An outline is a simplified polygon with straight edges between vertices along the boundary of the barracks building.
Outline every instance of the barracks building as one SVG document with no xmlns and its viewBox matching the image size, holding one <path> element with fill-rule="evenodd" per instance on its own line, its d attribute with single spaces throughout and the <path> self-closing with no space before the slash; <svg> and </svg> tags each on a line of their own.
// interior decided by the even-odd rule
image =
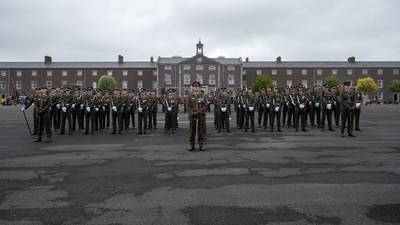
<svg viewBox="0 0 400 225">
<path fill-rule="evenodd" d="M 379 90 L 369 98 L 375 98 L 381 102 L 399 102 L 400 93 L 392 94 L 387 87 L 392 81 L 400 79 L 400 61 L 356 61 L 355 57 L 351 57 L 344 61 L 284 61 L 281 57 L 277 57 L 275 61 L 252 61 L 247 58 L 228 58 L 224 57 L 210 58 L 205 55 L 203 51 L 204 45 L 199 41 L 196 45 L 196 55 L 187 58 L 179 56 L 167 57 L 158 57 L 156 61 L 152 56 L 149 61 L 124 61 L 123 56 L 119 55 L 117 61 L 111 62 L 54 62 L 50 56 L 45 56 L 43 62 L 0 62 L 0 95 L 11 95 L 15 89 L 21 95 L 29 95 L 36 87 L 45 85 L 49 88 L 73 84 L 83 88 L 88 87 L 97 88 L 100 75 L 107 75 L 115 77 L 119 89 L 139 89 L 143 88 L 156 90 L 160 94 L 169 88 L 177 88 L 178 95 L 185 96 L 190 93 L 190 84 L 196 80 L 200 82 L 204 91 L 212 96 L 218 88 L 225 87 L 234 92 L 241 88 L 249 86 L 253 83 L 257 76 L 267 75 L 272 77 L 274 84 L 279 88 L 301 84 L 306 87 L 321 86 L 326 76 L 335 75 L 342 81 L 356 82 L 360 77 L 371 76 L 377 82 Z"/>
</svg>

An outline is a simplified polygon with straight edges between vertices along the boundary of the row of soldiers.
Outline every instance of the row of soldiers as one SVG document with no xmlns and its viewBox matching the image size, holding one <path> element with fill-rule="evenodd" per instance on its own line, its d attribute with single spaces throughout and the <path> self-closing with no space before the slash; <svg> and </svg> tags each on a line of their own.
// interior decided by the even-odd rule
<svg viewBox="0 0 400 225">
<path fill-rule="evenodd" d="M 112 130 L 111 134 L 121 133 L 130 129 L 136 129 L 135 124 L 137 113 L 138 129 L 137 134 L 146 134 L 146 130 L 157 129 L 157 113 L 160 100 L 156 95 L 154 91 L 144 90 L 137 92 L 133 90 L 120 90 L 116 89 L 112 92 L 107 91 L 95 90 L 88 88 L 81 92 L 80 89 L 71 90 L 70 88 L 56 89 L 55 88 L 48 90 L 45 87 L 36 89 L 28 104 L 22 108 L 23 112 L 33 104 L 35 105 L 33 112 L 34 124 L 34 130 L 33 135 L 38 135 L 37 141 L 41 141 L 41 137 L 45 127 L 48 136 L 48 140 L 51 140 L 51 130 L 53 129 L 61 135 L 66 134 L 66 124 L 68 124 L 68 135 L 79 129 L 83 131 L 83 134 L 94 134 L 95 131 L 100 131 L 111 126 Z M 162 103 L 171 105 L 162 108 L 170 109 L 170 106 L 175 105 L 176 100 L 173 100 L 173 92 L 171 91 L 172 95 Z M 175 125 L 174 129 L 176 128 L 177 120 L 171 126 Z"/>
<path fill-rule="evenodd" d="M 220 89 L 214 102 L 214 125 L 218 133 L 225 128 L 227 132 L 230 132 L 229 117 L 232 104 L 236 112 L 236 125 L 238 129 L 242 129 L 246 132 L 250 130 L 255 133 L 255 116 L 257 111 L 257 120 L 259 128 L 269 129 L 270 133 L 274 131 L 275 125 L 278 132 L 282 132 L 282 127 L 293 128 L 297 131 L 301 130 L 307 133 L 307 120 L 312 128 L 317 127 L 324 131 L 327 122 L 329 131 L 334 131 L 333 126 L 334 121 L 337 128 L 341 127 L 341 133 L 344 137 L 344 130 L 347 126 L 348 136 L 353 137 L 353 126 L 355 123 L 355 130 L 360 130 L 359 126 L 359 122 L 362 99 L 362 94 L 357 89 L 356 85 L 350 88 L 350 82 L 345 82 L 340 88 L 324 86 L 320 88 L 311 89 L 307 89 L 300 85 L 297 87 L 287 87 L 280 93 L 276 90 L 269 87 L 261 89 L 258 93 L 253 93 L 251 88 L 240 90 L 238 94 L 234 97 L 230 96 L 225 88 Z M 342 118 L 341 124 L 338 122 Z"/>
</svg>

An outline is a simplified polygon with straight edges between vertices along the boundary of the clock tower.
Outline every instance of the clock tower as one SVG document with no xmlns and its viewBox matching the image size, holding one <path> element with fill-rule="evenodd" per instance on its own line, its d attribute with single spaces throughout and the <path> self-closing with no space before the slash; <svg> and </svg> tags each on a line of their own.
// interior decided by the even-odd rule
<svg viewBox="0 0 400 225">
<path fill-rule="evenodd" d="M 203 45 L 200 40 L 199 41 L 196 45 L 196 55 L 203 55 Z"/>
</svg>

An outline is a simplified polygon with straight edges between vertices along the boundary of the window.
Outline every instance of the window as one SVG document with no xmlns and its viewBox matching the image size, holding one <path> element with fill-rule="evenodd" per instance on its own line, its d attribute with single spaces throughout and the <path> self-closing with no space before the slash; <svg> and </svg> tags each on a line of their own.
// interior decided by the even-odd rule
<svg viewBox="0 0 400 225">
<path fill-rule="evenodd" d="M 368 69 L 362 69 L 362 75 L 368 75 Z"/>
<path fill-rule="evenodd" d="M 399 69 L 393 69 L 393 75 L 399 75 Z"/>
<path fill-rule="evenodd" d="M 153 90 L 156 90 L 158 87 L 158 82 L 156 81 L 152 81 L 152 86 Z"/>
<path fill-rule="evenodd" d="M 317 69 L 316 73 L 317 71 L 317 75 L 322 75 L 323 71 L 322 69 Z"/>
<path fill-rule="evenodd" d="M 137 83 L 137 87 L 139 90 L 143 88 L 143 81 L 142 80 L 138 80 Z"/>
<path fill-rule="evenodd" d="M 191 68 L 191 66 L 187 65 L 186 64 L 183 68 L 183 70 L 190 70 Z"/>
<path fill-rule="evenodd" d="M 209 68 L 209 70 L 216 70 L 216 66 L 212 65 L 210 65 Z"/>
<path fill-rule="evenodd" d="M 305 88 L 309 87 L 308 86 L 308 81 L 306 80 L 302 80 L 302 86 Z"/>
<path fill-rule="evenodd" d="M 22 81 L 16 81 L 16 89 L 22 89 Z"/>
<path fill-rule="evenodd" d="M 302 75 L 307 75 L 308 74 L 308 70 L 306 69 L 302 69 L 301 72 Z"/>
<path fill-rule="evenodd" d="M 215 80 L 215 74 L 209 74 L 209 83 L 208 81 L 209 85 L 215 85 L 216 81 Z"/>
<path fill-rule="evenodd" d="M 292 87 L 292 80 L 287 80 L 286 83 L 287 86 Z"/>
<path fill-rule="evenodd" d="M 98 75 L 98 71 L 96 70 L 92 70 L 92 76 L 97 76 Z"/>
<path fill-rule="evenodd" d="M 276 87 L 277 87 L 277 80 L 272 80 L 273 86 Z"/>
<path fill-rule="evenodd" d="M 171 74 L 164 74 L 164 80 L 166 85 L 171 85 L 172 83 L 172 78 Z"/>
<path fill-rule="evenodd" d="M 76 83 L 76 85 L 82 88 L 82 80 L 77 80 Z"/>
<path fill-rule="evenodd" d="M 184 74 L 184 84 L 186 85 L 190 85 L 190 81 L 191 75 L 189 74 Z"/>
<path fill-rule="evenodd" d="M 257 76 L 262 75 L 262 71 L 263 70 L 259 69 L 257 71 L 256 69 L 256 74 Z"/>
<path fill-rule="evenodd" d="M 6 89 L 6 81 L 1 81 L 1 89 Z"/>
<path fill-rule="evenodd" d="M 277 71 L 278 72 L 276 69 L 272 69 L 271 74 L 273 75 L 277 75 Z"/>
<path fill-rule="evenodd" d="M 122 89 L 128 89 L 128 81 L 122 81 Z"/>
<path fill-rule="evenodd" d="M 186 88 L 184 90 L 184 96 L 188 96 L 190 92 L 190 89 Z"/>
<path fill-rule="evenodd" d="M 377 72 L 378 75 L 383 75 L 383 69 L 378 69 Z"/>
<path fill-rule="evenodd" d="M 123 76 L 128 76 L 128 70 L 123 70 L 122 73 Z"/>
<path fill-rule="evenodd" d="M 378 80 L 378 88 L 382 89 L 383 87 L 383 80 Z"/>
<path fill-rule="evenodd" d="M 92 87 L 93 89 L 97 89 L 97 82 L 95 81 L 92 82 Z"/>
<path fill-rule="evenodd" d="M 234 71 L 235 70 L 235 66 L 228 66 L 228 71 Z"/>
<path fill-rule="evenodd" d="M 196 77 L 196 81 L 200 82 L 201 86 L 203 83 L 203 75 L 201 74 L 197 74 Z"/>
<path fill-rule="evenodd" d="M 383 93 L 381 92 L 377 92 L 377 96 L 378 100 L 382 100 L 383 98 Z"/>
<path fill-rule="evenodd" d="M 138 70 L 137 73 L 138 76 L 143 76 L 143 70 Z"/>
<path fill-rule="evenodd" d="M 353 86 L 354 82 L 353 80 L 347 80 L 347 82 L 350 82 L 350 86 Z"/>
<path fill-rule="evenodd" d="M 7 73 L 6 71 L 1 71 L 1 76 L 4 77 L 8 74 Z"/>
<path fill-rule="evenodd" d="M 196 68 L 196 70 L 203 70 L 204 69 L 202 65 L 197 65 Z"/>
<path fill-rule="evenodd" d="M 68 72 L 64 70 L 62 72 L 62 76 L 64 76 L 64 77 L 68 75 Z"/>
<path fill-rule="evenodd" d="M 337 75 L 338 74 L 338 70 L 336 69 L 332 69 L 331 73 L 332 71 L 332 75 Z"/>
<path fill-rule="evenodd" d="M 49 70 L 46 72 L 47 76 L 50 76 L 48 77 L 52 76 L 52 72 L 53 71 Z"/>
<path fill-rule="evenodd" d="M 82 76 L 83 72 L 82 70 L 77 70 L 77 76 Z"/>
<path fill-rule="evenodd" d="M 68 82 L 66 80 L 62 80 L 61 83 L 61 87 L 63 87 L 67 86 Z"/>
<path fill-rule="evenodd" d="M 164 70 L 172 70 L 172 66 L 170 65 L 165 65 L 164 68 Z"/>
<path fill-rule="evenodd" d="M 247 74 L 247 70 L 242 70 L 242 74 L 245 75 Z"/>
<path fill-rule="evenodd" d="M 157 70 L 153 70 L 153 76 L 157 76 L 158 74 Z"/>
<path fill-rule="evenodd" d="M 347 75 L 352 75 L 353 72 L 352 69 L 347 69 Z"/>
<path fill-rule="evenodd" d="M 21 77 L 22 75 L 22 71 L 16 71 L 16 75 L 17 77 Z"/>
<path fill-rule="evenodd" d="M 107 73 L 108 76 L 112 76 L 113 75 L 113 71 L 112 70 L 108 70 Z"/>
<path fill-rule="evenodd" d="M 228 85 L 234 85 L 235 83 L 235 75 L 233 74 L 228 74 Z"/>
<path fill-rule="evenodd" d="M 46 87 L 49 89 L 51 89 L 53 85 L 52 86 L 52 81 L 46 81 Z"/>
<path fill-rule="evenodd" d="M 316 83 L 317 86 L 321 87 L 323 85 L 323 81 L 321 80 L 317 80 Z"/>
<path fill-rule="evenodd" d="M 37 81 L 31 81 L 31 89 L 36 89 L 37 87 Z"/>
<path fill-rule="evenodd" d="M 31 75 L 33 76 L 37 76 L 37 71 L 32 71 Z"/>
<path fill-rule="evenodd" d="M 292 69 L 287 69 L 286 72 L 287 75 L 292 75 L 293 72 Z"/>
</svg>

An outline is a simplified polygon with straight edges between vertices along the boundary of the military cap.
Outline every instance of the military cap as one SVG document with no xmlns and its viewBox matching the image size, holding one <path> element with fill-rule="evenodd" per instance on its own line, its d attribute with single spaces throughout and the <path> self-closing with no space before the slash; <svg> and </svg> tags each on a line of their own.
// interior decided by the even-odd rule
<svg viewBox="0 0 400 225">
<path fill-rule="evenodd" d="M 199 81 L 194 81 L 192 84 L 193 88 L 195 86 L 199 86 L 200 88 L 201 85 Z"/>
<path fill-rule="evenodd" d="M 350 81 L 347 81 L 343 82 L 343 85 L 348 86 L 350 86 Z"/>
<path fill-rule="evenodd" d="M 170 93 L 175 92 L 175 89 L 171 88 L 169 88 L 168 91 Z"/>
</svg>

